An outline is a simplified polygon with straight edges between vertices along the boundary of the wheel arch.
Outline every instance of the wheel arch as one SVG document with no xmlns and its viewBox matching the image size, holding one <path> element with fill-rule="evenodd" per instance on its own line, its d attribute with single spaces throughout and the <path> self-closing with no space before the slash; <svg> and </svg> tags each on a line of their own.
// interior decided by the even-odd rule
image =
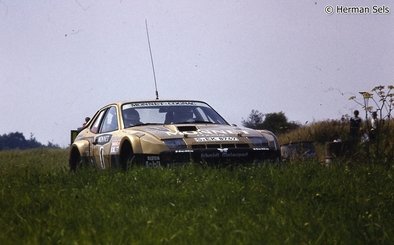
<svg viewBox="0 0 394 245">
<path fill-rule="evenodd" d="M 81 161 L 81 154 L 77 146 L 73 145 L 72 145 L 70 150 L 69 157 L 69 167 L 71 171 L 75 171 L 80 163 Z"/>
<path fill-rule="evenodd" d="M 142 153 L 141 145 L 140 140 L 138 137 L 129 136 L 122 138 L 119 148 L 119 160 L 120 166 L 121 168 L 126 170 L 129 166 L 128 165 L 131 158 L 133 158 L 134 154 L 137 154 Z"/>
<path fill-rule="evenodd" d="M 89 142 L 85 140 L 82 141 L 79 141 L 75 142 L 70 146 L 69 159 L 69 166 L 70 170 L 75 171 L 81 164 L 83 159 L 89 156 Z"/>
<path fill-rule="evenodd" d="M 119 153 L 121 154 L 122 149 L 127 145 L 131 147 L 133 153 L 142 153 L 141 143 L 140 142 L 140 138 L 136 136 L 132 135 L 131 136 L 127 136 L 122 139 L 120 143 Z"/>
</svg>

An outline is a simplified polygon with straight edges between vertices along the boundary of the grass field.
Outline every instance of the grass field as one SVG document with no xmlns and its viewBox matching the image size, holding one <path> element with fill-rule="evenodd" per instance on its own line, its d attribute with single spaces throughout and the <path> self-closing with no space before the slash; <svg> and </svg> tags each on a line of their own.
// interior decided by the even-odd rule
<svg viewBox="0 0 394 245">
<path fill-rule="evenodd" d="M 189 166 L 169 168 L 146 168 L 136 167 L 127 172 L 85 169 L 75 173 L 68 172 L 66 150 L 0 151 L 0 244 L 155 244 L 159 243 L 184 244 L 394 244 L 394 167 L 376 165 L 342 165 L 338 163 L 325 167 L 313 162 L 279 166 L 274 165 L 227 168 L 207 168 L 196 166 Z"/>
</svg>

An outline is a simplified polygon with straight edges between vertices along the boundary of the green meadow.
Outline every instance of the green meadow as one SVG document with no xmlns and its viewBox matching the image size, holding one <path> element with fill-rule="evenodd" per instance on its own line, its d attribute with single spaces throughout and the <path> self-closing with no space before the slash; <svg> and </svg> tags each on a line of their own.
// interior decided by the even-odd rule
<svg viewBox="0 0 394 245">
<path fill-rule="evenodd" d="M 370 164 L 364 163 L 352 164 L 335 162 L 327 166 L 314 161 L 279 165 L 241 166 L 226 168 L 189 165 L 170 168 L 151 168 L 135 167 L 126 172 L 111 170 L 102 171 L 87 168 L 73 173 L 68 171 L 66 150 L 28 150 L 24 151 L 0 151 L 0 244 L 394 244 L 394 164 Z"/>
</svg>

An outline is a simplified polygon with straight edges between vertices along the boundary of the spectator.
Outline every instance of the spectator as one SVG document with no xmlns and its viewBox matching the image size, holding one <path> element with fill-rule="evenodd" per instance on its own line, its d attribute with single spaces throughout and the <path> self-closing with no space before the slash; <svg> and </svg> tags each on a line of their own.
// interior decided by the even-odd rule
<svg viewBox="0 0 394 245">
<path fill-rule="evenodd" d="M 362 120 L 361 119 L 359 116 L 359 111 L 357 110 L 354 111 L 354 116 L 350 118 L 350 135 L 351 141 L 358 141 L 360 138 L 360 128 Z"/>
<path fill-rule="evenodd" d="M 90 120 L 90 117 L 85 117 L 85 122 L 83 123 L 83 127 L 85 127 Z"/>
<path fill-rule="evenodd" d="M 376 139 L 378 131 L 378 122 L 377 113 L 375 110 L 373 113 L 372 111 L 371 126 L 370 133 L 369 137 L 371 141 L 374 141 Z"/>
</svg>

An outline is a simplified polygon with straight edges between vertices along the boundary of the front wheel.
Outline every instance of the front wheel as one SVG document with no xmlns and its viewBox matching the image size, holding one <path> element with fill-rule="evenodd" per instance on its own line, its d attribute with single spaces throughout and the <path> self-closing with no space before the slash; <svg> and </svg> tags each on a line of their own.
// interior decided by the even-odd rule
<svg viewBox="0 0 394 245">
<path fill-rule="evenodd" d="M 121 169 L 126 171 L 127 170 L 132 166 L 135 159 L 132 148 L 130 144 L 130 143 L 127 142 L 123 144 L 123 145 L 120 152 L 120 165 Z"/>
</svg>

